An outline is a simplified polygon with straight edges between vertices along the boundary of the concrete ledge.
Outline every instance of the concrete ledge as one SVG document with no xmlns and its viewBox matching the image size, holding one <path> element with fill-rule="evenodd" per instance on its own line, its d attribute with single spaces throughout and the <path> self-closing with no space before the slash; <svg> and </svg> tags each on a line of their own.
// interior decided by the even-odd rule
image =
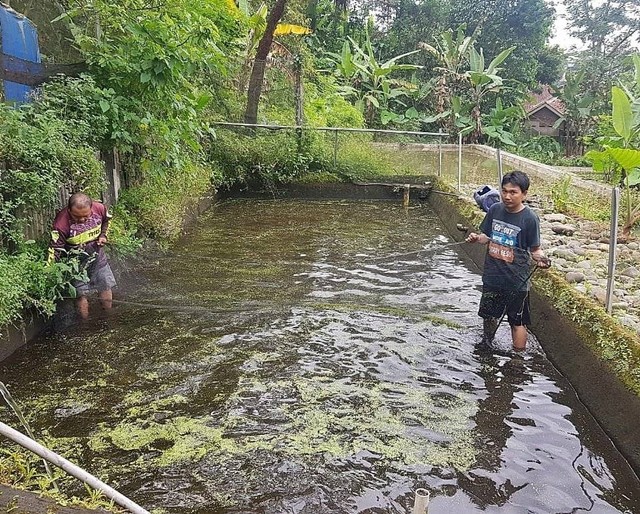
<svg viewBox="0 0 640 514">
<path fill-rule="evenodd" d="M 398 185 L 408 184 L 417 186 L 410 191 L 410 198 L 414 200 L 418 199 L 425 200 L 431 187 L 426 185 L 424 176 L 391 176 L 378 179 L 375 183 L 315 183 L 289 184 L 274 190 L 258 190 L 254 189 L 240 190 L 232 190 L 222 196 L 229 198 L 255 198 L 266 199 L 289 198 L 320 199 L 356 199 L 395 200 L 402 201 L 403 188 Z"/>
<path fill-rule="evenodd" d="M 49 320 L 30 312 L 25 312 L 23 320 L 17 323 L 3 327 L 0 336 L 0 361 L 4 360 L 19 348 L 24 345 L 44 331 L 49 325 Z"/>
<path fill-rule="evenodd" d="M 108 511 L 102 509 L 92 510 L 80 507 L 64 507 L 57 504 L 51 499 L 39 496 L 38 494 L 27 491 L 15 489 L 5 485 L 0 485 L 0 508 L 2 512 L 20 514 L 24 513 L 35 514 L 108 514 Z"/>
</svg>

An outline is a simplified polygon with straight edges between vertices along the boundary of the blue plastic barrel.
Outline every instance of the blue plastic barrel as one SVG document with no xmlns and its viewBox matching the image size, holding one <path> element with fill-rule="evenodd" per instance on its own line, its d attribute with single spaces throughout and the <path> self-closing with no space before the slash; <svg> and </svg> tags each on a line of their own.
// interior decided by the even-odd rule
<svg viewBox="0 0 640 514">
<path fill-rule="evenodd" d="M 23 15 L 8 7 L 0 4 L 0 30 L 2 51 L 5 55 L 40 64 L 41 58 L 39 50 L 37 30 L 33 23 Z M 30 100 L 29 95 L 32 87 L 7 80 L 3 80 L 4 97 L 7 102 L 26 102 Z M 11 71 L 26 73 L 26 65 L 17 61 L 10 61 Z"/>
</svg>

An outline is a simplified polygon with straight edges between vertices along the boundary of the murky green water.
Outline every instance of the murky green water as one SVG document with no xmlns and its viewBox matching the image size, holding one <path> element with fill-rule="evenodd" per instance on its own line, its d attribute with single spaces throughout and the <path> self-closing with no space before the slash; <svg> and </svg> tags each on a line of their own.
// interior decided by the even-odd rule
<svg viewBox="0 0 640 514">
<path fill-rule="evenodd" d="M 533 338 L 528 360 L 517 360 L 476 350 L 481 328 L 475 313 L 481 283 L 476 269 L 459 253 L 428 206 L 405 209 L 393 202 L 226 201 L 201 218 L 198 228 L 168 255 L 150 256 L 149 263 L 121 285 L 114 313 L 42 338 L 0 364 L 0 376 L 24 408 L 36 433 L 48 433 L 53 447 L 149 509 L 160 507 L 172 513 L 409 513 L 416 487 L 432 491 L 430 513 L 499 512 L 640 512 L 640 482 L 575 397 L 570 386 L 547 361 Z M 510 336 L 502 327 L 497 338 L 506 349 Z M 15 425 L 8 410 L 2 409 L 0 418 Z M 394 254 L 421 250 L 425 252 L 401 257 Z"/>
</svg>

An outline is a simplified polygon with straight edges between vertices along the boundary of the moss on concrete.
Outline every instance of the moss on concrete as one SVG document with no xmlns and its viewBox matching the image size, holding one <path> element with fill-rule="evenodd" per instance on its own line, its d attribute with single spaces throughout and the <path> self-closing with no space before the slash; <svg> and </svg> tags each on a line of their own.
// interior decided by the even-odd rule
<svg viewBox="0 0 640 514">
<path fill-rule="evenodd" d="M 640 396 L 640 346 L 635 334 L 618 323 L 597 303 L 578 292 L 560 276 L 552 271 L 537 275 L 533 280 L 535 289 L 546 297 L 562 316 L 573 322 L 583 341 L 631 391 Z"/>
</svg>

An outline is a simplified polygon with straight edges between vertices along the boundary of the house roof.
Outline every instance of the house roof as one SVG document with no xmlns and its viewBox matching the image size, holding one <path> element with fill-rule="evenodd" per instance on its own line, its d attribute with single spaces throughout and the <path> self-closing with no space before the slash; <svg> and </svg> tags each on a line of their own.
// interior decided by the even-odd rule
<svg viewBox="0 0 640 514">
<path fill-rule="evenodd" d="M 545 107 L 560 117 L 564 115 L 565 109 L 565 105 L 558 97 L 554 96 L 549 85 L 542 85 L 541 92 L 537 93 L 531 93 L 528 101 L 526 101 L 523 107 L 528 117 L 531 115 Z"/>
</svg>

